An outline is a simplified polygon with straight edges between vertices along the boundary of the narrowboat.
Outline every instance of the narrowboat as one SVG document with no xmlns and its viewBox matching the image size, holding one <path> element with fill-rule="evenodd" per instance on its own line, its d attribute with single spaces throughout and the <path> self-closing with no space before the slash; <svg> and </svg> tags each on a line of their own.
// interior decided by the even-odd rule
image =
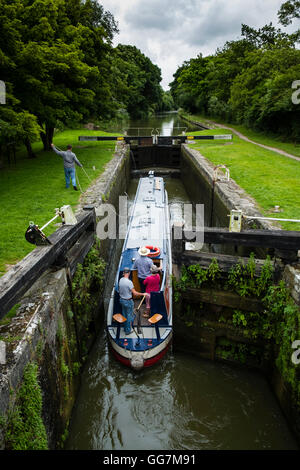
<svg viewBox="0 0 300 470">
<path fill-rule="evenodd" d="M 121 363 L 134 369 L 139 370 L 157 363 L 166 353 L 171 343 L 172 337 L 172 262 L 170 224 L 168 198 L 163 178 L 154 176 L 154 171 L 150 171 L 147 177 L 140 178 L 137 190 L 128 223 L 128 227 L 107 312 L 107 333 L 113 354 Z M 136 296 L 134 300 L 134 320 L 132 324 L 133 328 L 131 334 L 126 334 L 123 324 L 125 320 L 120 302 L 119 287 L 119 281 L 123 274 L 124 268 L 130 268 L 130 278 L 137 292 L 141 292 L 137 271 L 134 267 L 134 262 L 139 256 L 138 252 L 141 247 L 147 247 L 149 252 L 148 256 L 159 269 L 160 282 L 159 291 L 150 293 L 150 313 L 149 306 L 145 316 L 146 305 L 142 302 L 143 298 Z"/>
</svg>

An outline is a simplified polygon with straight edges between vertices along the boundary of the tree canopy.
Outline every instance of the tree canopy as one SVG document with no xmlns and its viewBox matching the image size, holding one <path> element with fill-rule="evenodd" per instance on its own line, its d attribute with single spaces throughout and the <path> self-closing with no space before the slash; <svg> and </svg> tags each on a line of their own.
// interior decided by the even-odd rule
<svg viewBox="0 0 300 470">
<path fill-rule="evenodd" d="M 234 41 L 229 41 L 213 55 L 204 58 L 201 53 L 195 58 L 191 59 L 178 68 L 170 85 L 172 95 L 177 105 L 192 113 L 198 113 L 225 120 L 245 124 L 251 127 L 273 132 L 296 139 L 300 139 L 300 128 L 299 105 L 292 101 L 293 90 L 292 86 L 300 77 L 300 50 L 296 47 L 300 39 L 300 31 L 289 34 L 275 27 L 271 23 L 257 30 L 243 23 L 241 31 L 241 39 Z M 289 24 L 293 18 L 300 18 L 300 2 L 295 0 L 284 3 L 278 13 L 282 24 Z"/>
<path fill-rule="evenodd" d="M 118 26 L 112 14 L 104 9 L 96 0 L 0 0 L 0 53 L 1 79 L 5 82 L 8 92 L 6 106 L 0 106 L 0 123 L 1 129 L 0 144 L 8 143 L 8 139 L 16 143 L 25 142 L 29 152 L 33 156 L 30 144 L 40 133 L 45 149 L 49 149 L 55 127 L 70 126 L 88 119 L 108 120 L 114 117 L 120 108 L 124 108 L 129 114 L 134 116 L 147 114 L 159 108 L 163 94 L 160 86 L 161 76 L 160 69 L 155 65 L 135 47 L 122 45 L 113 49 L 112 42 L 114 35 L 118 33 Z"/>
<path fill-rule="evenodd" d="M 129 114 L 133 117 L 137 118 L 142 117 L 158 110 L 162 100 L 162 91 L 160 86 L 161 76 L 161 71 L 158 66 L 154 65 L 141 51 L 134 46 L 119 44 L 113 52 L 114 75 L 116 95 L 121 106 L 126 108 Z"/>
<path fill-rule="evenodd" d="M 300 1 L 298 0 L 288 0 L 282 4 L 280 9 L 278 13 L 279 22 L 285 26 L 286 26 L 292 23 L 293 19 L 298 18 L 300 18 Z"/>
</svg>

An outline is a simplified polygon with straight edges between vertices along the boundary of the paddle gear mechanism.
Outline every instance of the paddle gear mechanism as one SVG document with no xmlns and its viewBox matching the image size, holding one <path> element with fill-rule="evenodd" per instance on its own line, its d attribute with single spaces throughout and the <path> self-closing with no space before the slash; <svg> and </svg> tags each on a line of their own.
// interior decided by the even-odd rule
<svg viewBox="0 0 300 470">
<path fill-rule="evenodd" d="M 32 222 L 30 222 L 29 226 L 26 231 L 25 236 L 26 240 L 30 243 L 35 245 L 40 246 L 50 245 L 51 243 L 44 233 L 39 229 L 39 227 Z"/>
<path fill-rule="evenodd" d="M 38 246 L 42 246 L 51 245 L 51 242 L 43 232 L 43 230 L 55 220 L 59 217 L 61 217 L 63 225 L 75 225 L 77 222 L 76 218 L 73 213 L 71 206 L 66 205 L 59 209 L 57 208 L 55 209 L 56 215 L 41 228 L 33 222 L 30 222 L 28 227 L 25 233 L 26 240 L 30 243 Z"/>
</svg>

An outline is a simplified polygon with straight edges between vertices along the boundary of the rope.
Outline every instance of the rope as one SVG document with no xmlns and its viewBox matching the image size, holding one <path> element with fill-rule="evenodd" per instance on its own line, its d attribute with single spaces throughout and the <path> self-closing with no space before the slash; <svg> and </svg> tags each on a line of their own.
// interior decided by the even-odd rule
<svg viewBox="0 0 300 470">
<path fill-rule="evenodd" d="M 79 179 L 78 174 L 76 176 L 79 188 L 81 193 L 83 194 L 84 192 L 81 187 Z"/>
<path fill-rule="evenodd" d="M 91 184 L 92 182 L 92 181 L 89 177 L 87 173 L 83 167 L 84 166 L 81 167 L 87 177 L 90 182 Z"/>
</svg>

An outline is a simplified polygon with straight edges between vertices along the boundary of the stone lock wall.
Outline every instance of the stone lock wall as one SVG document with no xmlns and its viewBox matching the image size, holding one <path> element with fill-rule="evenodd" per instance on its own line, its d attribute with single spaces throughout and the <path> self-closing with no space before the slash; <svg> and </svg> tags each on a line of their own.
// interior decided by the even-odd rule
<svg viewBox="0 0 300 470">
<path fill-rule="evenodd" d="M 87 313 L 75 305 L 78 301 L 71 289 L 72 280 L 68 277 L 66 268 L 57 269 L 53 267 L 47 270 L 25 295 L 20 302 L 16 315 L 9 322 L 0 324 L 0 337 L 5 345 L 5 363 L 0 363 L 0 449 L 17 447 L 32 449 L 33 442 L 28 431 L 28 437 L 20 437 L 17 431 L 18 423 L 26 429 L 27 423 L 20 423 L 19 419 L 26 419 L 23 407 L 27 405 L 21 397 L 20 391 L 24 383 L 24 372 L 29 364 L 37 364 L 38 372 L 36 387 L 40 389 L 42 397 L 41 426 L 45 428 L 48 448 L 53 449 L 62 447 L 67 434 L 67 428 L 80 383 L 80 370 L 90 347 L 104 321 L 103 312 L 103 298 L 107 287 L 105 283 L 100 288 L 93 286 L 94 280 L 90 278 L 91 295 L 93 303 L 96 307 Z M 120 193 L 126 190 L 130 175 L 129 147 L 120 143 L 116 147 L 114 156 L 96 182 L 82 195 L 76 214 L 80 213 L 86 205 L 94 206 L 97 213 L 104 202 L 115 204 Z M 110 271 L 109 266 L 113 250 L 114 241 L 104 240 L 96 243 L 94 247 L 107 264 L 106 271 Z M 88 266 L 83 263 L 81 275 L 88 277 Z M 79 279 L 76 285 L 77 293 L 81 288 Z M 88 253 L 86 260 L 90 259 Z"/>
<path fill-rule="evenodd" d="M 300 441 L 300 419 L 299 392 L 295 391 L 285 379 L 275 363 L 281 344 L 267 344 L 267 340 L 259 341 L 245 337 L 238 327 L 233 327 L 219 322 L 220 315 L 233 317 L 229 310 L 216 304 L 191 304 L 188 299 L 184 297 L 175 307 L 174 341 L 177 346 L 189 351 L 197 352 L 202 358 L 223 360 L 218 354 L 218 343 L 225 340 L 237 345 L 242 345 L 240 351 L 245 351 L 244 344 L 258 358 L 257 362 L 247 356 L 245 365 L 249 367 L 257 367 L 265 373 L 291 427 Z M 205 204 L 205 224 L 220 227 L 229 227 L 229 215 L 231 210 L 240 210 L 248 216 L 262 216 L 255 200 L 251 197 L 231 179 L 227 182 L 225 178 L 214 183 L 214 165 L 198 152 L 187 145 L 183 145 L 181 157 L 181 176 L 184 184 L 193 202 Z M 285 265 L 282 277 L 296 305 L 300 306 L 300 260 L 298 256 L 298 261 Z M 232 251 L 225 247 L 216 246 L 216 251 L 225 254 L 240 256 L 249 256 L 252 250 L 258 257 L 264 258 L 268 251 L 264 249 L 236 249 Z M 286 354 L 285 359 L 286 363 L 280 365 L 283 370 L 289 367 L 293 369 L 292 374 L 298 375 L 298 384 L 300 376 L 300 365 L 295 367 L 291 362 L 292 351 L 292 342 L 290 352 Z M 268 230 L 280 230 L 280 227 L 267 220 L 255 220 L 256 228 Z M 300 341 L 300 325 L 294 320 L 294 328 L 298 331 L 288 332 Z M 275 349 L 273 358 L 266 361 L 264 357 L 264 351 Z M 247 221 L 244 228 L 251 228 L 251 220 Z M 239 359 L 235 360 L 226 359 L 234 363 L 239 363 Z M 191 318 L 186 321 L 189 314 L 191 310 Z M 294 386 L 297 381 L 296 376 L 293 380 Z M 196 310 L 199 315 L 194 315 Z M 291 315 L 297 315 L 294 311 Z M 287 344 L 285 351 L 289 349 Z M 286 328 L 290 328 L 287 323 Z"/>
</svg>

